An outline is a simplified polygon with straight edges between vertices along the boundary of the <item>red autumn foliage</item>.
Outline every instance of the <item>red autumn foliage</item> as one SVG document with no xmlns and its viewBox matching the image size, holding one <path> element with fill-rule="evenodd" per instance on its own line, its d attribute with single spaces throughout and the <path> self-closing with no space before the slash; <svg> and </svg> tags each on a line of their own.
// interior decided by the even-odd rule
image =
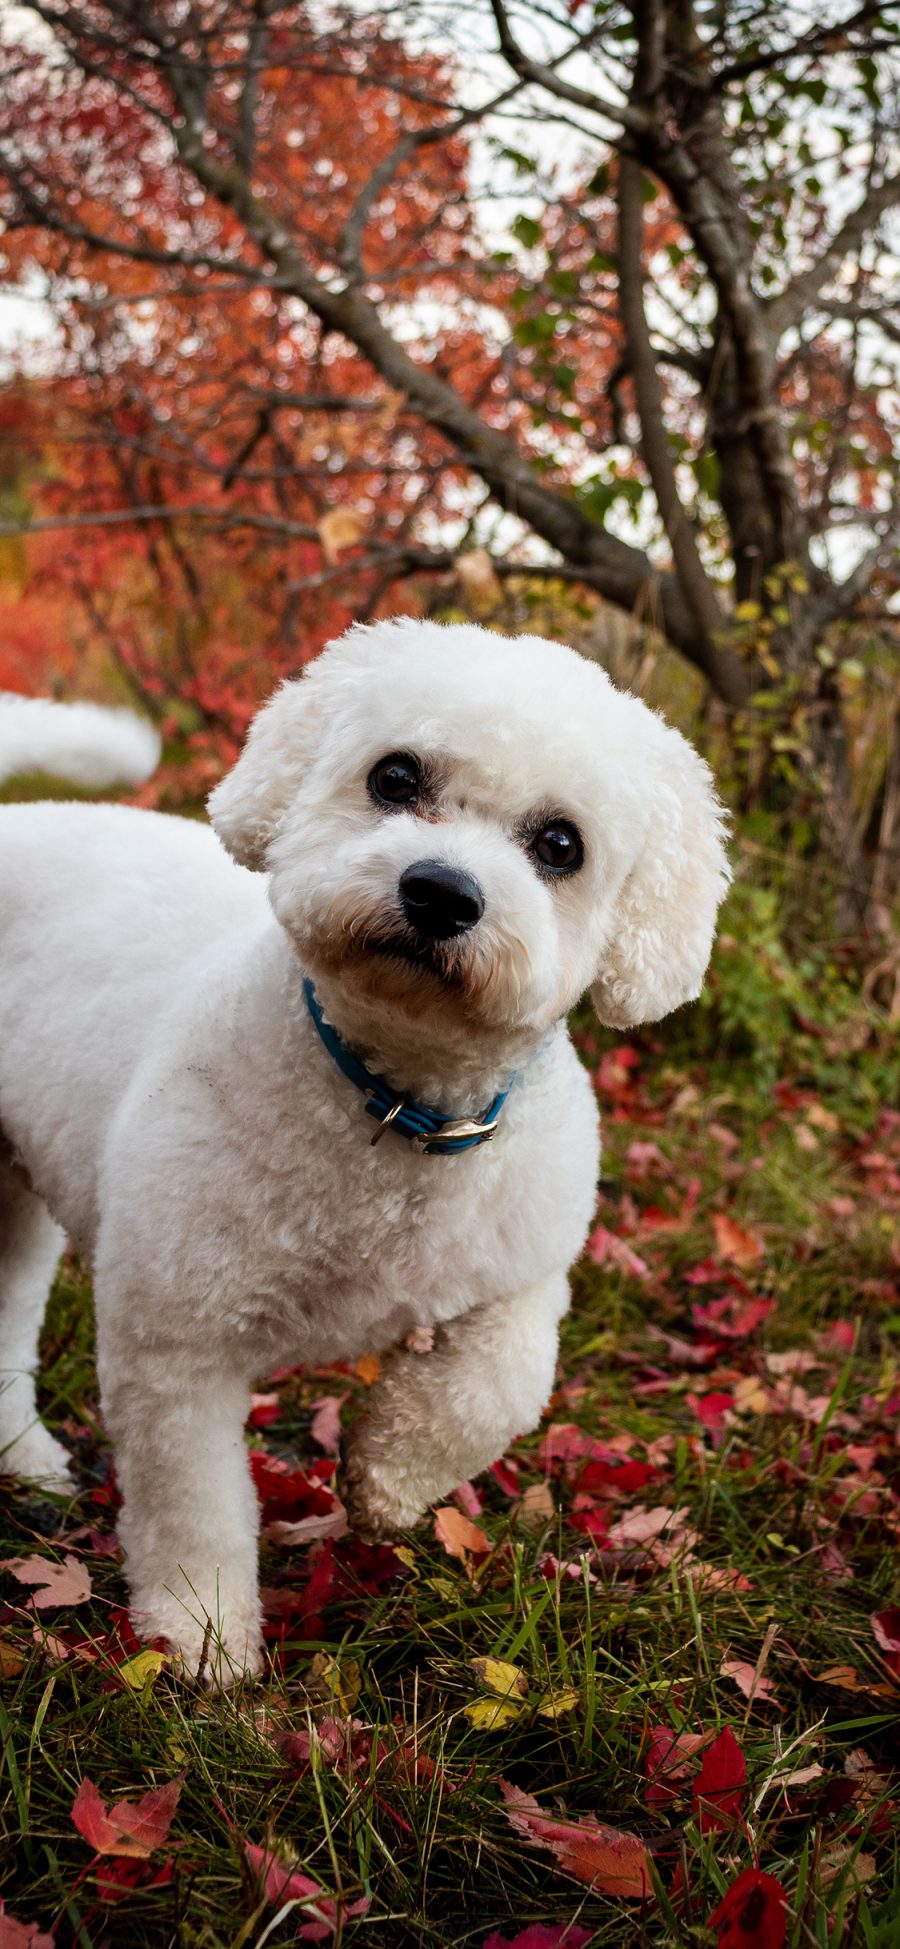
<svg viewBox="0 0 900 1949">
<path fill-rule="evenodd" d="M 534 1798 L 501 1779 L 500 1784 L 510 1824 L 532 1845 L 549 1849 L 563 1869 L 577 1879 L 624 1899 L 645 1899 L 651 1892 L 649 1856 L 645 1843 L 636 1835 L 601 1824 L 592 1817 L 575 1822 L 545 1815 Z"/>
<path fill-rule="evenodd" d="M 708 1927 L 716 1931 L 718 1949 L 783 1949 L 787 1930 L 787 1897 L 780 1881 L 752 1866 L 741 1873 L 709 1917 Z"/>
<path fill-rule="evenodd" d="M 648 1782 L 645 1798 L 649 1807 L 666 1807 L 683 1789 L 690 1776 L 691 1763 L 698 1751 L 707 1742 L 707 1735 L 688 1732 L 676 1733 L 668 1727 L 659 1726 L 651 1729 L 644 1759 L 644 1767 Z"/>
<path fill-rule="evenodd" d="M 693 1783 L 692 1802 L 702 1832 L 726 1831 L 742 1820 L 746 1779 L 746 1761 L 734 1733 L 726 1726 L 705 1750 L 699 1771 Z"/>
<path fill-rule="evenodd" d="M 123 1796 L 106 1806 L 95 1784 L 87 1776 L 81 1783 L 71 1809 L 72 1823 L 98 1854 L 144 1859 L 166 1841 L 180 1795 L 182 1781 L 177 1779 L 158 1789 L 151 1789 L 136 1802 Z"/>
</svg>

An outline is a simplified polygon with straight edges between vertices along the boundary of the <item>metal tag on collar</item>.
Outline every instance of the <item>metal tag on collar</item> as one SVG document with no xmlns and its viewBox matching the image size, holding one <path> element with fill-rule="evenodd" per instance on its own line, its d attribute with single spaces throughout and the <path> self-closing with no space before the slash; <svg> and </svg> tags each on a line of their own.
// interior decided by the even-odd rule
<svg viewBox="0 0 900 1949">
<path fill-rule="evenodd" d="M 437 1131 L 417 1133 L 411 1140 L 414 1148 L 427 1152 L 432 1145 L 448 1142 L 483 1142 L 490 1141 L 497 1127 L 498 1118 L 490 1122 L 482 1123 L 469 1119 L 462 1119 L 445 1123 Z"/>
<path fill-rule="evenodd" d="M 379 1123 L 377 1128 L 370 1141 L 371 1148 L 378 1144 L 385 1132 L 398 1116 L 404 1107 L 403 1099 L 399 1097 L 384 1117 Z"/>
</svg>

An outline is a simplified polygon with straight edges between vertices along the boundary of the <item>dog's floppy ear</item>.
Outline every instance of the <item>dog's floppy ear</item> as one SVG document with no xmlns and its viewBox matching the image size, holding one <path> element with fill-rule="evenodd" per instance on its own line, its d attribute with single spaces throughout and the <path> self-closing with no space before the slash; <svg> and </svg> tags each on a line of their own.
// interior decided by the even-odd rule
<svg viewBox="0 0 900 1949">
<path fill-rule="evenodd" d="M 731 878 L 725 847 L 725 819 L 708 766 L 678 732 L 654 716 L 647 782 L 651 813 L 643 852 L 622 886 L 598 975 L 592 988 L 592 1001 L 601 1023 L 623 1029 L 659 1019 L 700 993 L 712 946 L 717 911 Z"/>
<path fill-rule="evenodd" d="M 266 850 L 300 785 L 307 763 L 308 682 L 299 680 L 285 681 L 252 721 L 241 756 L 207 801 L 211 822 L 220 840 L 238 863 L 254 870 L 266 870 Z"/>
</svg>

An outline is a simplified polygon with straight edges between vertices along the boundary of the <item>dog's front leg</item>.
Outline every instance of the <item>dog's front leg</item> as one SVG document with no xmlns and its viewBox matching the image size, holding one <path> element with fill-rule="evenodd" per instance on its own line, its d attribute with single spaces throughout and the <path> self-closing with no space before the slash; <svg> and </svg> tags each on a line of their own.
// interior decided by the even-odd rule
<svg viewBox="0 0 900 1949">
<path fill-rule="evenodd" d="M 206 1370 L 194 1352 L 174 1348 L 169 1360 L 133 1347 L 131 1363 L 119 1347 L 114 1364 L 101 1360 L 102 1409 L 114 1443 L 117 1475 L 123 1498 L 118 1531 L 124 1548 L 134 1626 L 144 1640 L 163 1636 L 186 1669 L 197 1673 L 205 1650 L 209 1677 L 226 1686 L 243 1670 L 257 1670 L 260 1660 L 260 1611 L 257 1570 L 258 1508 L 242 1436 L 250 1399 L 246 1382 L 220 1369 Z"/>
<path fill-rule="evenodd" d="M 496 1460 L 512 1437 L 534 1428 L 552 1390 L 558 1346 L 558 1321 L 569 1305 L 568 1280 L 562 1273 L 549 1280 L 471 1311 L 438 1330 L 432 1352 L 392 1354 L 347 1442 L 342 1487 L 352 1527 L 373 1540 L 412 1524 L 428 1506 Z"/>
</svg>

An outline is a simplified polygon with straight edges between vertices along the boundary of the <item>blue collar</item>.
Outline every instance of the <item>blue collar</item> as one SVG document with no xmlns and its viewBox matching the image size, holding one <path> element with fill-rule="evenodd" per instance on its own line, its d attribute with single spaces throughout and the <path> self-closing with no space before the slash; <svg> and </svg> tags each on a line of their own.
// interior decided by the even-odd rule
<svg viewBox="0 0 900 1949">
<path fill-rule="evenodd" d="M 303 984 L 304 994 L 311 1019 L 324 1046 L 339 1069 L 366 1096 L 365 1111 L 380 1125 L 370 1141 L 376 1145 L 387 1128 L 391 1127 L 412 1142 L 414 1148 L 429 1154 L 454 1155 L 491 1139 L 502 1107 L 512 1085 L 496 1096 L 480 1120 L 452 1118 L 400 1093 L 381 1075 L 374 1073 L 348 1049 L 336 1029 L 325 1019 L 311 980 L 306 978 Z"/>
</svg>

